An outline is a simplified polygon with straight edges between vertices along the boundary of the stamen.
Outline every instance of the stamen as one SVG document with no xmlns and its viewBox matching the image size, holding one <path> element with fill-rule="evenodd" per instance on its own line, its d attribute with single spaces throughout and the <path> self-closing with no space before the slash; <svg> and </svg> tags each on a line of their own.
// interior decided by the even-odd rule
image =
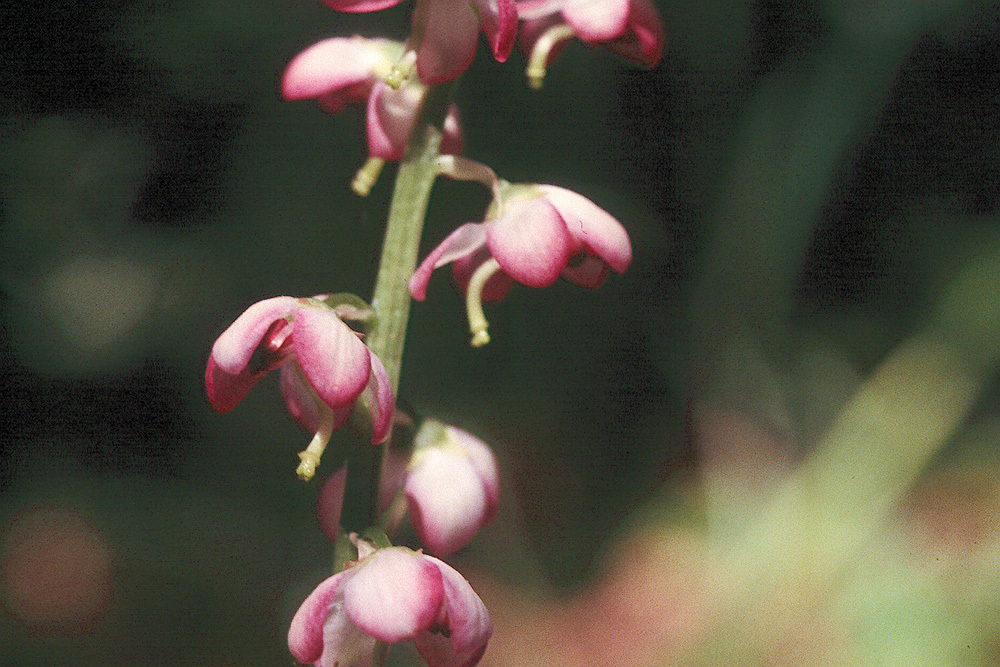
<svg viewBox="0 0 1000 667">
<path fill-rule="evenodd" d="M 417 58 L 417 53 L 413 50 L 407 50 L 393 66 L 388 75 L 384 78 L 384 82 L 393 89 L 398 89 L 406 80 L 410 78 L 414 70 Z"/>
<path fill-rule="evenodd" d="M 553 50 L 562 42 L 570 39 L 576 35 L 573 30 L 568 24 L 557 24 L 543 32 L 536 41 L 531 53 L 526 71 L 526 75 L 529 81 L 529 86 L 533 89 L 537 90 L 542 88 L 549 57 Z"/>
<path fill-rule="evenodd" d="M 482 303 L 482 293 L 486 284 L 491 277 L 501 270 L 500 266 L 495 258 L 491 257 L 475 270 L 470 279 L 467 287 L 466 296 L 467 315 L 472 336 L 470 343 L 472 347 L 482 347 L 491 341 L 487 330 L 489 325 L 484 313 Z"/>
<path fill-rule="evenodd" d="M 491 189 L 495 197 L 499 198 L 499 193 L 501 181 L 493 169 L 486 165 L 465 157 L 453 155 L 441 155 L 435 160 L 438 173 L 455 180 L 478 182 Z"/>
<path fill-rule="evenodd" d="M 321 420 L 318 428 L 307 448 L 298 454 L 301 461 L 295 472 L 302 481 L 309 481 L 313 477 L 318 466 L 322 455 L 334 430 L 333 413 L 327 406 L 321 404 Z"/>
<path fill-rule="evenodd" d="M 370 157 L 356 174 L 351 184 L 352 190 L 359 196 L 364 197 L 368 195 L 378 178 L 385 164 L 385 160 L 375 157 Z"/>
</svg>

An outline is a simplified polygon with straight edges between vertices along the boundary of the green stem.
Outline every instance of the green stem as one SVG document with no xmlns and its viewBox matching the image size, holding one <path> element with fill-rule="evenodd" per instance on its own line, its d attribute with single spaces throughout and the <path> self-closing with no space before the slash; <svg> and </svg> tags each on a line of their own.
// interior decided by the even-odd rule
<svg viewBox="0 0 1000 667">
<path fill-rule="evenodd" d="M 410 308 L 409 279 L 416 269 L 422 232 L 432 188 L 438 174 L 437 161 L 442 134 L 441 128 L 450 104 L 452 84 L 428 88 L 407 152 L 398 169 L 372 302 L 375 317 L 365 341 L 385 367 L 395 393 L 398 388 Z M 349 457 L 347 478 L 341 523 L 343 531 L 362 533 L 367 528 L 376 524 L 378 491 L 384 447 L 373 447 L 364 442 Z"/>
</svg>

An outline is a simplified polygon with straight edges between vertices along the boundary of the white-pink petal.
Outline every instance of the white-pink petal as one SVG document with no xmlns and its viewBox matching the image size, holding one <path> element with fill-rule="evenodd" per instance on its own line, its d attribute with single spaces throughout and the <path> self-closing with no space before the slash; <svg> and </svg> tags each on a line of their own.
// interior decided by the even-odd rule
<svg viewBox="0 0 1000 667">
<path fill-rule="evenodd" d="M 425 556 L 401 547 L 393 547 L 379 550 L 351 569 L 351 577 L 345 582 L 343 591 L 345 610 L 353 622 L 366 633 L 379 640 L 392 643 L 413 638 L 430 626 L 438 615 L 444 596 L 444 589 L 440 572 Z"/>
<path fill-rule="evenodd" d="M 499 467 L 495 455 L 490 447 L 480 439 L 461 429 L 453 426 L 445 426 L 449 438 L 462 449 L 469 458 L 478 475 L 486 494 L 487 502 L 487 512 L 483 524 L 488 523 L 493 517 L 499 505 L 500 495 L 500 482 Z"/>
<path fill-rule="evenodd" d="M 630 7 L 630 0 L 567 0 L 562 7 L 562 13 L 564 18 L 581 40 L 588 42 L 602 42 L 614 39 L 624 34 L 627 30 Z"/>
<path fill-rule="evenodd" d="M 405 493 L 411 520 L 418 535 L 429 552 L 438 556 L 446 556 L 466 545 L 485 522 L 489 508 L 487 494 L 482 480 L 471 459 L 459 448 L 431 446 L 422 452 L 420 462 L 408 475 L 405 485 Z"/>
<path fill-rule="evenodd" d="M 375 79 L 374 71 L 385 68 L 390 41 L 355 36 L 329 38 L 313 44 L 293 58 L 286 68 L 283 75 L 281 89 L 285 99 L 294 100 L 320 97 L 334 91 L 348 91 L 361 84 L 366 84 L 365 88 L 369 88 Z M 359 101 L 366 96 L 367 90 L 358 89 L 353 95 L 345 95 L 344 102 Z"/>
<path fill-rule="evenodd" d="M 242 372 L 271 326 L 275 321 L 290 316 L 299 305 L 299 300 L 288 296 L 280 296 L 263 300 L 253 304 L 238 317 L 219 337 L 215 342 L 212 349 L 212 358 L 219 369 L 234 375 Z"/>
<path fill-rule="evenodd" d="M 492 622 L 485 606 L 466 579 L 453 568 L 438 559 L 427 555 L 426 559 L 435 564 L 441 573 L 444 589 L 444 599 L 440 615 L 437 622 L 447 628 L 448 633 L 424 632 L 414 640 L 418 651 L 431 667 L 471 667 L 480 661 L 493 631 Z"/>
<path fill-rule="evenodd" d="M 395 90 L 380 80 L 374 86 L 368 100 L 367 113 L 367 127 L 369 155 L 389 161 L 401 160 L 404 155 L 424 93 L 424 87 L 404 84 Z"/>
<path fill-rule="evenodd" d="M 455 230 L 436 247 L 419 266 L 411 278 L 409 284 L 409 291 L 414 300 L 423 301 L 426 297 L 426 290 L 432 273 L 435 269 L 475 252 L 486 244 L 486 225 L 482 223 L 465 223 Z"/>
<path fill-rule="evenodd" d="M 288 636 L 288 645 L 293 656 L 300 662 L 306 664 L 315 664 L 323 653 L 325 641 L 323 630 L 329 616 L 333 600 L 339 593 L 339 587 L 350 571 L 346 570 L 326 579 L 318 585 L 302 603 L 291 621 Z"/>
<path fill-rule="evenodd" d="M 369 351 L 371 371 L 366 389 L 371 395 L 370 409 L 372 410 L 373 444 L 381 444 L 387 440 L 391 432 L 391 428 L 395 411 L 395 398 L 392 388 L 390 379 L 384 366 L 377 356 Z"/>
<path fill-rule="evenodd" d="M 346 407 L 354 402 L 367 385 L 371 371 L 371 353 L 352 330 L 332 311 L 320 308 L 306 307 L 299 310 L 295 317 L 293 338 L 297 360 L 305 377 L 320 399 L 332 408 Z"/>
<path fill-rule="evenodd" d="M 537 186 L 544 192 L 546 198 L 558 211 L 575 243 L 574 253 L 584 248 L 591 254 L 598 256 L 618 273 L 623 273 L 631 263 L 632 253 L 630 240 L 626 231 L 619 221 L 587 198 L 575 192 L 552 185 Z"/>
<path fill-rule="evenodd" d="M 533 287 L 545 287 L 555 282 L 568 262 L 573 246 L 572 239 L 557 209 L 542 196 L 513 197 L 505 202 L 505 208 L 500 217 L 487 225 L 487 243 L 491 253 L 505 272 L 518 282 Z"/>
</svg>

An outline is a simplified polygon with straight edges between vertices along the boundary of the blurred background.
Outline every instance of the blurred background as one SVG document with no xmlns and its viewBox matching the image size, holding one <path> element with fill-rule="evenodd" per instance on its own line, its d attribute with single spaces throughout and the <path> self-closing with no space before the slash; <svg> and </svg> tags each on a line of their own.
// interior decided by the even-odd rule
<svg viewBox="0 0 1000 667">
<path fill-rule="evenodd" d="M 618 539 L 636 523 L 697 533 L 700 524 L 696 436 L 723 441 L 722 458 L 756 447 L 795 461 L 804 454 L 862 377 L 928 318 L 941 291 L 975 255 L 996 251 L 1000 166 L 1000 13 L 991 2 L 723 0 L 711 3 L 659 2 L 668 37 L 663 63 L 649 72 L 574 42 L 558 59 L 538 93 L 524 85 L 522 53 L 501 66 L 482 52 L 458 91 L 468 153 L 509 180 L 551 183 L 576 189 L 615 215 L 631 233 L 636 260 L 628 273 L 591 292 L 560 283 L 543 291 L 521 288 L 488 309 L 494 342 L 480 350 L 469 348 L 462 301 L 444 275 L 434 277 L 427 302 L 414 305 L 400 394 L 415 411 L 465 427 L 494 446 L 506 477 L 501 518 L 455 559 L 494 606 L 498 647 L 523 646 L 546 610 L 524 600 L 591 600 L 585 614 L 615 619 L 616 608 L 587 597 L 621 556 Z M 312 102 L 285 103 L 278 94 L 279 75 L 292 56 L 321 37 L 349 34 L 407 36 L 410 4 L 371 15 L 341 15 L 312 0 L 97 0 L 6 4 L 0 11 L 0 425 L 0 665 L 291 665 L 284 638 L 290 614 L 329 567 L 330 554 L 313 514 L 321 479 L 298 482 L 295 455 L 309 440 L 285 413 L 274 382 L 264 382 L 232 414 L 214 415 L 203 396 L 204 365 L 214 338 L 248 305 L 268 296 L 344 291 L 370 296 L 393 170 L 362 200 L 347 185 L 366 157 L 361 110 L 325 115 Z M 912 502 L 946 543 L 994 543 L 998 519 L 994 475 L 930 484 Z M 991 466 L 997 443 L 995 385 L 987 372 L 967 430 L 940 452 L 936 465 Z M 424 242 L 429 250 L 458 224 L 482 218 L 487 195 L 474 185 L 443 182 L 435 190 Z M 855 664 L 1000 664 L 1000 642 L 980 625 L 953 627 L 926 613 L 926 634 L 961 638 L 968 660 L 880 662 L 869 655 Z M 586 664 L 587 659 L 515 655 L 488 655 L 491 664 Z M 920 596 L 900 599 L 889 633 L 928 602 Z M 672 550 L 645 563 L 655 570 L 692 552 L 665 538 Z M 997 611 L 996 598 L 983 594 L 975 618 Z"/>
</svg>

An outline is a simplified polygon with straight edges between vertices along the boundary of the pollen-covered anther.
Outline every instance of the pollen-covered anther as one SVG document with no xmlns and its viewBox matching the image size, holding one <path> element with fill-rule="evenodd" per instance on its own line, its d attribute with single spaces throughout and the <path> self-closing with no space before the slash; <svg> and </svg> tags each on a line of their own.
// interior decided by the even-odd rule
<svg viewBox="0 0 1000 667">
<path fill-rule="evenodd" d="M 383 81 L 389 86 L 394 89 L 398 89 L 401 85 L 411 77 L 415 69 L 417 58 L 417 52 L 411 49 L 407 49 L 393 66 L 387 75 L 383 77 Z"/>
<path fill-rule="evenodd" d="M 526 70 L 529 86 L 533 89 L 537 90 L 542 88 L 547 69 L 547 65 L 550 59 L 550 55 L 558 45 L 573 38 L 575 34 L 573 28 L 563 22 L 553 26 L 546 30 L 539 36 L 532 49 Z"/>
<path fill-rule="evenodd" d="M 485 316 L 482 303 L 482 296 L 485 285 L 491 277 L 502 270 L 496 259 L 490 258 L 477 268 L 471 276 L 467 287 L 466 298 L 467 315 L 472 336 L 470 343 L 471 347 L 482 347 L 491 341 L 488 331 L 489 323 Z"/>
</svg>

